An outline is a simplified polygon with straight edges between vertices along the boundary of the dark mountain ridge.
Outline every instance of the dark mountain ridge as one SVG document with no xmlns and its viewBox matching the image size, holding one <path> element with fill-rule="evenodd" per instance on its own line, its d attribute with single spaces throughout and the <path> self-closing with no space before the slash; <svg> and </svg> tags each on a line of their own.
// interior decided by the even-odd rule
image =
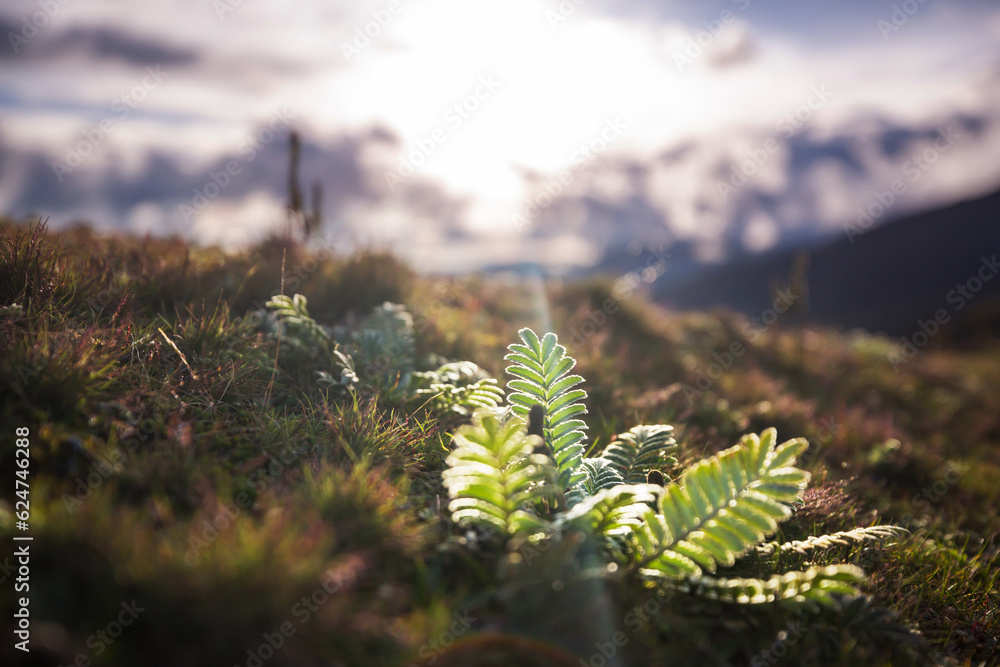
<svg viewBox="0 0 1000 667">
<path fill-rule="evenodd" d="M 664 283 L 655 291 L 656 300 L 675 309 L 700 309 L 723 306 L 754 316 L 772 307 L 774 286 L 787 284 L 798 256 L 807 258 L 808 321 L 844 329 L 861 328 L 897 336 L 910 336 L 937 317 L 951 334 L 994 329 L 1000 322 L 1000 268 L 995 261 L 1000 257 L 1000 190 L 987 196 L 891 221 L 865 231 L 856 226 L 837 239 L 812 249 L 786 248 L 727 265 L 689 281 Z"/>
</svg>

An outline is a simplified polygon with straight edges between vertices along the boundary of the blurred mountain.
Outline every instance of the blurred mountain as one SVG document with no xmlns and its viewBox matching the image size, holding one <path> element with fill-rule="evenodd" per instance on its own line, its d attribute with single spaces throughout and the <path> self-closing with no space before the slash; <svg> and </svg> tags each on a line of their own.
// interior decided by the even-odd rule
<svg viewBox="0 0 1000 667">
<path fill-rule="evenodd" d="M 700 271 L 692 279 L 656 282 L 654 293 L 656 300 L 676 309 L 700 309 L 723 306 L 757 317 L 773 305 L 775 287 L 788 284 L 797 258 L 805 258 L 808 302 L 806 320 L 843 329 L 858 328 L 906 337 L 920 330 L 920 324 L 940 315 L 952 335 L 966 336 L 976 332 L 995 333 L 1000 329 L 1000 277 L 995 263 L 1000 254 L 1000 190 L 990 195 L 891 221 L 862 233 L 845 233 L 836 240 L 814 248 L 785 248 Z"/>
</svg>

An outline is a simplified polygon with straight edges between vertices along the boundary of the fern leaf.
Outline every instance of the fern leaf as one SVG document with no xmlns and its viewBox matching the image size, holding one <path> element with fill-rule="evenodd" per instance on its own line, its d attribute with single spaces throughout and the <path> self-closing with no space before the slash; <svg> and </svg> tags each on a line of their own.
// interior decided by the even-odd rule
<svg viewBox="0 0 1000 667">
<path fill-rule="evenodd" d="M 425 403 L 434 411 L 440 413 L 452 412 L 464 416 L 469 414 L 478 408 L 497 408 L 504 400 L 504 393 L 495 379 L 472 362 L 452 362 L 443 365 L 433 371 L 413 373 L 412 378 L 417 387 L 414 396 L 420 401 Z"/>
<path fill-rule="evenodd" d="M 504 392 L 498 385 L 496 380 L 492 378 L 487 378 L 467 386 L 459 388 L 458 404 L 464 407 L 489 408 L 497 408 L 504 399 Z"/>
<path fill-rule="evenodd" d="M 639 566 L 651 576 L 698 577 L 703 571 L 714 572 L 718 565 L 731 566 L 735 560 L 776 530 L 777 522 L 791 515 L 786 503 L 799 500 L 810 476 L 807 472 L 791 467 L 797 456 L 809 445 L 800 438 L 775 447 L 776 431 L 768 428 L 760 437 L 752 434 L 744 437 L 738 445 L 693 465 L 686 470 L 680 481 L 668 485 L 659 502 L 659 513 L 648 512 L 645 527 L 648 545 Z"/>
<path fill-rule="evenodd" d="M 676 459 L 669 455 L 678 446 L 672 434 L 673 427 L 665 424 L 637 426 L 622 434 L 617 435 L 615 440 L 606 447 L 601 456 L 611 462 L 627 484 L 641 483 L 646 480 L 649 471 L 657 470 L 666 465 L 676 464 Z"/>
<path fill-rule="evenodd" d="M 910 533 L 907 529 L 896 526 L 871 526 L 819 536 L 812 536 L 804 540 L 799 540 L 783 543 L 770 543 L 757 546 L 753 551 L 760 556 L 769 556 L 777 554 L 795 553 L 806 555 L 813 550 L 827 550 L 841 546 L 850 546 L 862 544 L 888 544 L 899 540 Z"/>
<path fill-rule="evenodd" d="M 505 370 L 515 378 L 508 382 L 509 401 L 516 414 L 526 418 L 531 407 L 538 404 L 544 411 L 543 439 L 552 451 L 562 487 L 568 490 L 583 477 L 578 469 L 582 462 L 586 423 L 576 418 L 587 411 L 581 402 L 587 395 L 585 391 L 576 387 L 583 382 L 583 378 L 569 373 L 576 363 L 572 357 L 566 355 L 565 347 L 558 344 L 555 333 L 548 333 L 541 339 L 529 328 L 522 328 L 519 333 L 522 343 L 511 344 L 505 358 L 511 365 Z"/>
<path fill-rule="evenodd" d="M 619 485 L 602 490 L 582 500 L 566 512 L 562 513 L 558 519 L 559 525 L 575 525 L 584 527 L 595 535 L 610 536 L 626 534 L 632 531 L 634 527 L 641 525 L 643 516 L 649 509 L 648 503 L 656 502 L 657 494 L 663 490 L 651 485 L 641 484 L 637 485 Z"/>
<path fill-rule="evenodd" d="M 448 467 L 443 473 L 443 482 L 452 499 L 449 506 L 453 519 L 457 524 L 490 527 L 505 535 L 540 532 L 546 529 L 547 521 L 532 512 L 532 506 L 549 495 L 555 475 L 549 458 L 532 452 L 539 439 L 525 434 L 523 420 L 513 419 L 503 423 L 491 410 L 480 410 L 473 415 L 473 424 L 461 427 L 454 433 L 455 448 L 446 460 Z"/>
<path fill-rule="evenodd" d="M 315 353 L 330 339 L 329 335 L 308 313 L 306 297 L 296 293 L 293 297 L 279 295 L 275 296 L 265 304 L 274 314 L 278 321 L 280 330 L 286 343 L 298 348 Z"/>
<path fill-rule="evenodd" d="M 774 576 L 767 579 L 740 578 L 693 577 L 678 582 L 668 581 L 667 585 L 674 589 L 730 603 L 753 604 L 776 602 L 809 603 L 832 606 L 836 604 L 836 595 L 857 596 L 859 592 L 857 587 L 864 579 L 864 572 L 854 565 L 833 565 L 825 567 L 814 567 L 804 571 L 796 571 Z"/>
<path fill-rule="evenodd" d="M 582 479 L 566 493 L 566 498 L 570 507 L 586 498 L 594 495 L 602 490 L 610 489 L 623 484 L 623 480 L 617 469 L 608 460 L 601 458 L 583 458 L 578 469 L 583 475 Z"/>
<path fill-rule="evenodd" d="M 372 311 L 351 335 L 347 350 L 354 358 L 359 377 L 382 390 L 397 390 L 402 393 L 409 386 L 414 365 L 415 343 L 412 317 L 402 305 L 386 302 Z"/>
</svg>

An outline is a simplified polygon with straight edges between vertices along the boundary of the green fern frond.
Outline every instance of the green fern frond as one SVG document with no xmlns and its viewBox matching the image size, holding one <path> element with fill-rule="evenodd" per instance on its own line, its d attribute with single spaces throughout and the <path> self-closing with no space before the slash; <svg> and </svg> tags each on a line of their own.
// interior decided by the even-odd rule
<svg viewBox="0 0 1000 667">
<path fill-rule="evenodd" d="M 639 547 L 643 555 L 640 566 L 644 575 L 680 578 L 701 576 L 703 570 L 715 573 L 717 565 L 732 566 L 736 559 L 776 530 L 777 522 L 788 517 L 791 511 L 784 503 L 800 500 L 810 474 L 793 467 L 796 457 L 809 446 L 804 439 L 794 439 L 776 447 L 776 430 L 768 429 L 759 437 L 752 434 L 744 437 L 738 445 L 693 465 L 686 470 L 680 481 L 668 485 L 660 500 L 658 513 L 648 511 L 643 531 L 638 531 Z"/>
<path fill-rule="evenodd" d="M 731 603 L 756 604 L 776 602 L 813 603 L 823 605 L 835 605 L 836 595 L 859 596 L 858 585 L 864 581 L 864 572 L 854 565 L 833 565 L 825 567 L 814 567 L 804 571 L 796 571 L 773 576 L 765 580 L 752 578 L 734 578 L 694 577 L 675 582 L 668 580 L 667 585 L 671 588 L 708 598 Z"/>
<path fill-rule="evenodd" d="M 547 521 L 531 511 L 534 506 L 550 495 L 555 475 L 551 462 L 546 456 L 532 453 L 533 448 L 539 444 L 539 437 L 526 435 L 523 419 L 513 419 L 503 423 L 491 410 L 480 410 L 473 415 L 473 424 L 461 427 L 454 434 L 454 449 L 446 460 L 447 467 L 443 473 L 443 482 L 452 499 L 449 505 L 453 520 L 460 525 L 478 525 L 495 529 L 506 535 L 542 532 L 548 528 Z"/>
<path fill-rule="evenodd" d="M 852 546 L 862 544 L 886 544 L 897 541 L 907 536 L 910 532 L 903 527 L 884 525 L 853 529 L 849 531 L 843 531 L 821 536 L 812 536 L 804 540 L 799 540 L 783 543 L 770 543 L 757 546 L 754 551 L 757 555 L 766 556 L 777 554 L 796 553 L 805 555 L 814 550 L 826 550 L 841 546 Z"/>
<path fill-rule="evenodd" d="M 434 384 L 427 391 L 438 396 L 440 400 L 440 405 L 448 410 L 464 416 L 478 408 L 497 408 L 504 399 L 504 393 L 494 378 L 489 378 L 464 386 L 456 386 L 445 384 Z"/>
<path fill-rule="evenodd" d="M 393 393 L 403 394 L 407 392 L 414 366 L 415 342 L 412 317 L 402 305 L 387 302 L 372 311 L 350 335 L 347 351 L 353 357 L 359 377 L 398 399 Z"/>
<path fill-rule="evenodd" d="M 643 515 L 649 510 L 649 503 L 655 502 L 662 489 L 653 485 L 640 484 L 636 485 L 619 485 L 602 490 L 582 500 L 570 509 L 559 515 L 558 522 L 561 526 L 574 525 L 585 528 L 595 535 L 607 536 L 622 535 L 629 533 L 637 526 L 641 525 Z"/>
<path fill-rule="evenodd" d="M 431 410 L 440 414 L 452 412 L 464 416 L 469 414 L 478 408 L 496 408 L 504 401 L 504 393 L 495 379 L 472 362 L 463 361 L 447 363 L 432 371 L 413 373 L 413 381 L 417 388 L 414 394 L 418 401 L 426 403 Z"/>
<path fill-rule="evenodd" d="M 655 425 L 642 425 L 634 427 L 627 432 L 619 435 L 604 450 L 601 457 L 610 461 L 618 471 L 626 483 L 632 484 L 646 481 L 649 470 L 658 470 L 663 466 L 676 464 L 676 459 L 669 455 L 678 447 L 673 435 L 673 426 L 662 424 Z"/>
<path fill-rule="evenodd" d="M 559 480 L 564 489 L 569 489 L 583 477 L 579 469 L 583 456 L 586 424 L 576 417 L 587 412 L 581 401 L 587 396 L 585 391 L 576 387 L 584 381 L 581 376 L 568 374 L 576 362 L 558 342 L 555 333 L 548 333 L 541 339 L 528 327 L 518 331 L 523 344 L 511 344 L 505 359 L 511 364 L 505 371 L 516 378 L 508 381 L 509 401 L 516 414 L 525 418 L 533 405 L 540 405 L 544 411 L 544 440 L 553 453 L 559 474 Z"/>
<path fill-rule="evenodd" d="M 275 296 L 265 304 L 274 314 L 278 321 L 282 338 L 285 343 L 304 350 L 319 351 L 330 339 L 329 334 L 309 315 L 307 305 L 307 298 L 300 294 L 296 294 L 292 297 L 281 295 Z"/>
<path fill-rule="evenodd" d="M 622 477 L 610 461 L 602 458 L 583 458 L 577 471 L 582 473 L 582 479 L 566 493 L 567 502 L 571 507 L 585 498 L 595 495 L 597 492 L 624 484 Z"/>
<path fill-rule="evenodd" d="M 470 384 L 483 379 L 488 379 L 492 377 L 489 373 L 476 364 L 470 361 L 456 361 L 442 363 L 434 370 L 421 375 L 431 375 L 436 381 L 449 384 L 460 385 Z"/>
</svg>

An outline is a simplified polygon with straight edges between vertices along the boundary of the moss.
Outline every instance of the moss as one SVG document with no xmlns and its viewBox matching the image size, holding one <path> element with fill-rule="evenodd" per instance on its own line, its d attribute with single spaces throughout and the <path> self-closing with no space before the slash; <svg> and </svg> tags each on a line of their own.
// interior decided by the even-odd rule
<svg viewBox="0 0 1000 667">
<path fill-rule="evenodd" d="M 295 246 L 226 253 L 170 239 L 101 235 L 82 227 L 57 232 L 3 222 L 0 233 L 0 431 L 31 427 L 33 570 L 33 657 L 37 664 L 69 664 L 80 653 L 96 658 L 86 641 L 134 597 L 147 610 L 103 656 L 106 664 L 243 664 L 286 619 L 296 631 L 267 664 L 401 664 L 444 636 L 457 613 L 475 616 L 460 648 L 431 654 L 456 662 L 470 646 L 492 646 L 500 655 L 546 640 L 555 654 L 587 659 L 604 636 L 571 637 L 580 617 L 627 633 L 629 661 L 749 664 L 797 619 L 815 627 L 789 654 L 804 664 L 906 663 L 905 628 L 917 629 L 940 660 L 961 664 L 997 660 L 997 489 L 1000 484 L 1000 357 L 996 345 L 925 351 L 896 369 L 889 361 L 892 341 L 802 326 L 754 331 L 730 313 L 665 313 L 638 296 L 617 296 L 608 280 L 538 286 L 482 277 L 424 279 L 387 254 L 371 250 L 347 258 Z M 804 461 L 817 483 L 785 528 L 786 539 L 867 523 L 909 522 L 915 535 L 895 550 L 858 549 L 837 556 L 862 565 L 871 579 L 869 607 L 850 607 L 813 618 L 774 609 L 746 611 L 678 595 L 632 630 L 627 615 L 645 600 L 641 591 L 615 586 L 558 593 L 573 555 L 550 554 L 532 576 L 508 587 L 496 577 L 503 559 L 449 524 L 439 475 L 458 417 L 441 421 L 425 410 L 375 394 L 342 395 L 317 388 L 311 367 L 284 362 L 254 313 L 283 286 L 285 294 L 302 293 L 322 325 L 349 323 L 384 301 L 404 302 L 414 315 L 418 360 L 437 355 L 469 359 L 501 377 L 504 348 L 546 303 L 553 324 L 587 381 L 587 420 L 598 447 L 636 423 L 673 423 L 681 465 L 729 446 L 741 435 L 769 426 L 811 442 Z M 292 608 L 320 589 L 328 570 L 338 574 L 341 587 L 301 625 Z M 538 598 L 562 615 L 535 632 L 517 618 L 518 603 Z M 13 485 L 5 483 L 0 502 L 0 540 L 12 536 Z M 746 350 L 701 389 L 696 381 L 737 342 Z M 0 439 L 0 470 L 13 470 L 11 438 Z M 0 648 L 0 661 L 15 663 L 9 643 Z M 0 601 L 8 620 L 12 599 Z"/>
</svg>

